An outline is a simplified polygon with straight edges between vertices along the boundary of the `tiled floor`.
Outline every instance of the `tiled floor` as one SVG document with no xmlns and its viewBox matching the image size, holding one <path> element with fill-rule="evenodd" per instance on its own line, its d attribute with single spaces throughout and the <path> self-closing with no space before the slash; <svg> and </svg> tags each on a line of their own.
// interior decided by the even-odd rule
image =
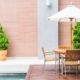
<svg viewBox="0 0 80 80">
<path fill-rule="evenodd" d="M 56 69 L 55 70 L 54 65 L 50 65 L 46 66 L 46 68 L 43 72 L 43 66 L 41 65 L 32 65 L 29 70 L 27 77 L 26 75 L 26 80 L 80 80 L 80 74 L 76 75 L 77 74 L 67 74 L 66 78 L 64 75 L 58 73 L 58 69 Z"/>
</svg>

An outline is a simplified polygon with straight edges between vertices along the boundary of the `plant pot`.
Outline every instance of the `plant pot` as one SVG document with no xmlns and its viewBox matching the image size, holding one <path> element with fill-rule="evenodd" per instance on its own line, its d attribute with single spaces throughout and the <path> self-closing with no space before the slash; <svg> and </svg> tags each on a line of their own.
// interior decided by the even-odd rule
<svg viewBox="0 0 80 80">
<path fill-rule="evenodd" d="M 3 61 L 7 59 L 7 50 L 1 50 L 0 53 L 0 60 Z"/>
</svg>

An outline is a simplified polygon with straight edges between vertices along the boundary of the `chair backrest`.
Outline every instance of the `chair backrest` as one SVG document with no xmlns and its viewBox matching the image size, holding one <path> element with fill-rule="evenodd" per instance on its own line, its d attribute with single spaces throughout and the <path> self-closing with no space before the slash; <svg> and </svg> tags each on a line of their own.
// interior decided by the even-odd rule
<svg viewBox="0 0 80 80">
<path fill-rule="evenodd" d="M 79 50 L 73 49 L 75 50 L 67 50 L 65 56 L 65 60 L 72 61 L 72 60 L 75 61 L 80 60 L 80 50 Z"/>
<path fill-rule="evenodd" d="M 42 52 L 44 57 L 44 59 L 46 55 L 45 50 L 46 49 L 42 48 Z"/>
</svg>

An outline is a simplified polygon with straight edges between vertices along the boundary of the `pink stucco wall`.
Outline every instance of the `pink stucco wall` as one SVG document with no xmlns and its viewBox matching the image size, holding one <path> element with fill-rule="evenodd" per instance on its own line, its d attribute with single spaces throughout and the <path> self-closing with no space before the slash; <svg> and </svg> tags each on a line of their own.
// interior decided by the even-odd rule
<svg viewBox="0 0 80 80">
<path fill-rule="evenodd" d="M 68 45 L 69 47 L 70 43 L 70 23 L 60 23 L 59 28 L 59 45 Z M 72 3 L 71 2 L 78 7 L 80 7 L 80 0 L 59 0 L 59 10 L 63 9 L 64 8 L 68 5 Z"/>
<path fill-rule="evenodd" d="M 10 43 L 9 47 L 8 56 L 22 57 L 23 55 L 23 57 L 30 56 L 36 56 L 37 54 L 37 0 L 0 0 L 0 22 L 3 26 L 8 36 Z M 70 28 L 69 23 L 60 23 L 59 32 L 59 45 L 70 45 Z M 63 9 L 66 6 L 72 2 L 79 7 L 80 7 L 80 0 L 59 0 L 59 10 Z"/>
<path fill-rule="evenodd" d="M 3 26 L 6 32 L 10 42 L 8 53 L 8 56 L 22 57 L 23 55 L 23 57 L 30 56 L 36 56 L 37 54 L 37 29 L 36 16 L 37 18 L 36 13 L 37 15 L 36 11 L 37 1 L 35 0 L 0 0 L 0 22 Z"/>
</svg>

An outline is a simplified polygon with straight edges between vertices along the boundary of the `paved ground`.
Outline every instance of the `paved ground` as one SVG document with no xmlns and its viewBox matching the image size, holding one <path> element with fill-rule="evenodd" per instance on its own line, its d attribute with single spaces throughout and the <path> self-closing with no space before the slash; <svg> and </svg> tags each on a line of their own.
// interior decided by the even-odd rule
<svg viewBox="0 0 80 80">
<path fill-rule="evenodd" d="M 76 75 L 77 74 L 67 74 L 67 76 L 66 77 L 60 73 L 59 74 L 58 69 L 59 68 L 55 69 L 54 65 L 47 65 L 44 71 L 43 70 L 43 66 L 41 65 L 31 65 L 29 69 L 28 73 L 25 80 L 80 80 L 80 74 Z"/>
</svg>

